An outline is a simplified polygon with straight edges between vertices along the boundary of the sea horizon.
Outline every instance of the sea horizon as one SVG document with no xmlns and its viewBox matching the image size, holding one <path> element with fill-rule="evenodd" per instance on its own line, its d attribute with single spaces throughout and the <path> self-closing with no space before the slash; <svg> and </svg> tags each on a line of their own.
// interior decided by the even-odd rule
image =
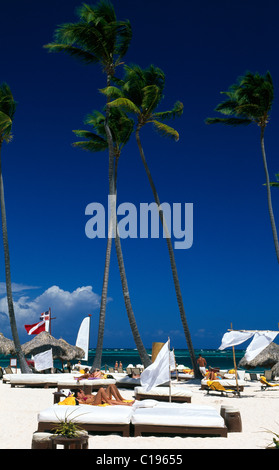
<svg viewBox="0 0 279 470">
<path fill-rule="evenodd" d="M 115 366 L 115 362 L 121 362 L 124 370 L 130 364 L 136 365 L 141 363 L 139 354 L 136 348 L 112 347 L 114 348 L 103 348 L 101 367 L 103 369 Z M 211 348 L 193 349 L 197 360 L 199 353 L 207 360 L 207 367 L 217 367 L 225 370 L 229 370 L 234 368 L 233 354 L 232 349 L 222 350 Z M 183 365 L 187 368 L 192 368 L 190 354 L 188 349 L 180 348 L 174 350 L 175 358 L 177 365 Z M 81 363 L 85 365 L 92 366 L 94 359 L 96 348 L 90 348 L 88 354 L 88 359 L 87 361 L 80 359 Z M 9 356 L 0 355 L 0 366 L 4 368 L 10 364 L 10 359 L 15 356 Z M 235 357 L 237 365 L 245 354 L 245 349 L 239 349 L 235 348 Z M 55 358 L 54 363 L 54 367 L 61 368 L 61 361 Z M 151 358 L 152 348 L 146 348 L 147 353 Z M 263 370 L 263 368 L 256 368 L 251 371 L 258 371 Z M 78 359 L 71 361 L 72 365 L 77 363 Z"/>
</svg>

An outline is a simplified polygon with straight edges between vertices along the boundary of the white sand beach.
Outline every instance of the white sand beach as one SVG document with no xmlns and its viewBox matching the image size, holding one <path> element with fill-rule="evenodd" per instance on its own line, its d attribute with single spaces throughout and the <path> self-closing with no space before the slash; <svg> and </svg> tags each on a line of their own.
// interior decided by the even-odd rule
<svg viewBox="0 0 279 470">
<path fill-rule="evenodd" d="M 156 436 L 140 437 L 124 437 L 115 434 L 109 435 L 96 435 L 90 434 L 89 441 L 89 449 L 215 449 L 263 449 L 272 442 L 273 436 L 265 431 L 266 429 L 279 433 L 279 387 L 271 390 L 262 390 L 259 382 L 248 381 L 240 397 L 230 396 L 221 396 L 213 392 L 209 394 L 200 388 L 200 384 L 188 382 L 187 386 L 193 394 L 192 403 L 197 405 L 202 404 L 213 406 L 219 413 L 221 405 L 225 404 L 237 407 L 241 413 L 242 425 L 242 432 L 228 433 L 228 438 L 214 437 L 160 437 Z M 1 402 L 0 415 L 0 449 L 31 449 L 32 434 L 37 430 L 37 414 L 53 404 L 53 393 L 56 388 L 32 388 L 18 387 L 12 388 L 9 384 L 0 382 L 0 398 Z M 124 397 L 128 399 L 133 398 L 133 390 L 119 389 Z"/>
</svg>

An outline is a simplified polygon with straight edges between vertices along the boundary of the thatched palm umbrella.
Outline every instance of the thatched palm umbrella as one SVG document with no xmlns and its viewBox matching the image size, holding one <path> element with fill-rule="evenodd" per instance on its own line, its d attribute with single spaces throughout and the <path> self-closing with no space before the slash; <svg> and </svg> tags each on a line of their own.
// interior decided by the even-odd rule
<svg viewBox="0 0 279 470">
<path fill-rule="evenodd" d="M 46 351 L 52 349 L 53 358 L 60 359 L 62 362 L 65 361 L 84 357 L 85 353 L 82 349 L 71 345 L 62 339 L 57 340 L 57 339 L 51 336 L 48 332 L 44 331 L 35 336 L 32 340 L 22 345 L 22 349 L 25 356 L 30 354 L 31 355 L 35 355 Z"/>
<path fill-rule="evenodd" d="M 240 360 L 238 366 L 247 369 L 249 369 L 257 367 L 267 368 L 271 368 L 276 365 L 279 361 L 279 346 L 273 342 L 272 342 L 263 350 L 252 360 L 248 362 L 244 357 Z"/>
<path fill-rule="evenodd" d="M 279 362 L 278 362 L 272 367 L 271 372 L 272 370 L 272 377 L 274 378 L 278 378 L 279 376 Z"/>
<path fill-rule="evenodd" d="M 0 353 L 6 355 L 15 355 L 16 353 L 14 343 L 13 341 L 5 337 L 4 336 L 1 332 L 0 334 Z"/>
</svg>

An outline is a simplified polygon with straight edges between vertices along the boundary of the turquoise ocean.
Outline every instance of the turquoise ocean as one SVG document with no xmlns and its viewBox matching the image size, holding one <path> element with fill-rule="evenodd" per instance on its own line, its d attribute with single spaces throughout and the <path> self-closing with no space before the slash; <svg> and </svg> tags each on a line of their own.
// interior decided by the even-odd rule
<svg viewBox="0 0 279 470">
<path fill-rule="evenodd" d="M 141 363 L 140 357 L 137 350 L 133 349 L 113 348 L 103 349 L 102 360 L 102 368 L 109 367 L 114 367 L 116 360 L 118 363 L 121 361 L 124 369 L 130 364 L 136 365 Z M 207 361 L 207 366 L 218 367 L 221 369 L 228 370 L 233 368 L 233 356 L 232 349 L 229 349 L 221 351 L 217 349 L 196 349 L 195 351 L 196 359 L 200 353 Z M 182 364 L 187 367 L 192 368 L 189 352 L 187 349 L 178 349 L 174 351 L 177 365 Z M 92 366 L 95 354 L 95 349 L 89 349 L 88 361 L 81 360 L 82 364 Z M 0 355 L 0 367 L 7 367 L 10 363 L 10 356 Z M 236 365 L 245 354 L 245 350 L 235 349 Z M 54 364 L 55 367 L 61 368 L 61 362 L 56 360 L 55 359 Z M 147 349 L 147 353 L 151 355 L 152 351 L 151 349 Z M 78 361 L 72 361 L 73 364 Z M 253 371 L 257 371 L 257 369 L 253 369 Z"/>
</svg>

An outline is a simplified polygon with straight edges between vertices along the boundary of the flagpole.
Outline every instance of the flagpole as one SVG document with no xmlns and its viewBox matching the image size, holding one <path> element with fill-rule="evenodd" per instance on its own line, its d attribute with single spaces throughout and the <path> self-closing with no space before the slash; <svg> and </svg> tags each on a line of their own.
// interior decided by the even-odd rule
<svg viewBox="0 0 279 470">
<path fill-rule="evenodd" d="M 235 354 L 235 350 L 234 346 L 232 346 L 233 356 L 234 368 L 235 372 L 236 384 L 237 392 L 238 396 L 240 396 L 239 391 L 238 378 L 237 374 L 237 370 Z M 232 328 L 232 322 L 231 324 L 231 330 Z"/>
<path fill-rule="evenodd" d="M 88 336 L 88 348 L 87 355 L 89 359 L 89 355 L 90 339 L 90 332 L 91 320 L 91 316 L 93 315 L 89 314 L 88 313 L 89 321 Z"/>
<path fill-rule="evenodd" d="M 49 308 L 49 333 L 51 336 L 51 308 Z"/>
<path fill-rule="evenodd" d="M 169 361 L 169 403 L 171 403 L 171 375 L 170 358 L 170 340 L 168 337 L 168 345 Z"/>
</svg>

